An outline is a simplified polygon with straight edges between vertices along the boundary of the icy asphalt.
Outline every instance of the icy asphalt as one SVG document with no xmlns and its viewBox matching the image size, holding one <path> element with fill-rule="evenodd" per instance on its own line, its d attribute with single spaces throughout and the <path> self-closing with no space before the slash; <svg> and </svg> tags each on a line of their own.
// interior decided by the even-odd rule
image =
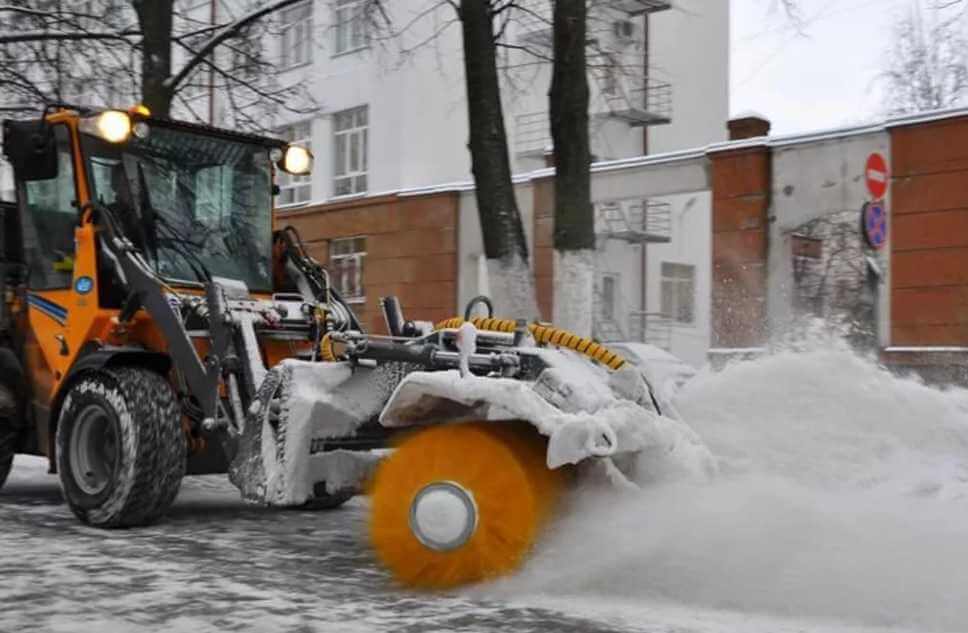
<svg viewBox="0 0 968 633">
<path fill-rule="evenodd" d="M 583 632 L 645 630 L 579 617 L 552 610 L 472 597 L 412 594 L 395 588 L 368 551 L 366 540 L 366 501 L 356 499 L 337 511 L 317 512 L 264 509 L 245 505 L 226 478 L 215 476 L 187 478 L 168 519 L 153 527 L 109 532 L 82 526 L 63 502 L 56 476 L 46 474 L 41 459 L 17 456 L 11 477 L 0 493 L 0 631 L 193 631 L 532 631 Z"/>
</svg>

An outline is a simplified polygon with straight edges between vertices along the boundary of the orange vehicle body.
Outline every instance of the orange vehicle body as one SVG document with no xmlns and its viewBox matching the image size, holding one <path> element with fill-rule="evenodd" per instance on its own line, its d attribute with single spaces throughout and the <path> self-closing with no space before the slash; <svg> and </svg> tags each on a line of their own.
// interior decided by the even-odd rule
<svg viewBox="0 0 968 633">
<path fill-rule="evenodd" d="M 97 230 L 91 212 L 79 213 L 74 235 L 72 282 L 70 288 L 45 290 L 26 288 L 25 294 L 8 292 L 6 299 L 17 334 L 23 341 L 23 367 L 29 388 L 31 413 L 36 426 L 36 444 L 31 452 L 47 456 L 54 470 L 54 441 L 58 399 L 76 361 L 87 345 L 135 345 L 149 351 L 166 353 L 165 339 L 150 317 L 143 310 L 136 313 L 133 319 L 121 325 L 117 320 L 120 309 L 100 306 L 98 289 L 99 285 Z M 81 151 L 78 125 L 81 117 L 75 110 L 61 110 L 46 116 L 50 125 L 63 124 L 69 133 L 77 209 L 83 209 L 91 199 L 86 162 Z M 271 340 L 259 341 L 264 359 L 271 366 L 292 355 L 297 348 L 305 348 L 308 344 Z M 83 294 L 76 290 L 79 280 L 84 278 L 91 280 L 93 285 Z M 201 338 L 194 341 L 198 354 L 203 357 L 209 342 Z M 189 443 L 196 451 L 204 449 L 206 443 L 198 438 L 189 438 Z M 178 287 L 179 294 L 202 294 L 201 289 Z"/>
</svg>

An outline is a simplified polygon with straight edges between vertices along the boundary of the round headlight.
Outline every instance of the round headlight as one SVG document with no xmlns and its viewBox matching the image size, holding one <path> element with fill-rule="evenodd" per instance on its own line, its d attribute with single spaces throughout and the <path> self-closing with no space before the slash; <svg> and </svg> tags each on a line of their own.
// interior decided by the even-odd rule
<svg viewBox="0 0 968 633">
<path fill-rule="evenodd" d="M 311 171 L 313 163 L 313 157 L 311 152 L 307 148 L 291 145 L 286 148 L 281 167 L 287 172 L 296 175 L 302 175 L 307 174 Z"/>
<path fill-rule="evenodd" d="M 134 124 L 132 128 L 132 132 L 134 136 L 140 139 L 145 139 L 149 136 L 150 130 L 148 124 L 143 121 L 139 121 Z"/>
<path fill-rule="evenodd" d="M 127 113 L 115 110 L 109 110 L 100 114 L 97 118 L 96 127 L 100 136 L 109 142 L 114 143 L 120 143 L 128 139 L 132 130 L 132 126 L 130 117 Z"/>
</svg>

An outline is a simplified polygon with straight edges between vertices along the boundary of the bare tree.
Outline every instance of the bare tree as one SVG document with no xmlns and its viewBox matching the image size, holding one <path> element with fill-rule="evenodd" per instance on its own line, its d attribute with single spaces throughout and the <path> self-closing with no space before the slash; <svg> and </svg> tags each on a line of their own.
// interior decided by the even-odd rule
<svg viewBox="0 0 968 633">
<path fill-rule="evenodd" d="M 259 44 L 266 17 L 300 0 L 276 0 L 255 5 L 237 17 L 228 16 L 217 24 L 200 23 L 176 11 L 175 0 L 106 0 L 84 4 L 59 0 L 35 0 L 0 6 L 0 88 L 4 89 L 6 111 L 36 111 L 43 103 L 79 98 L 114 105 L 126 95 L 142 101 L 156 116 L 169 117 L 176 100 L 185 103 L 182 92 L 202 84 L 223 90 L 244 111 L 247 106 L 264 114 L 267 107 L 289 107 L 300 101 L 293 98 L 299 87 L 280 88 L 270 73 L 258 72 L 270 66 Z M 253 112 L 248 120 L 253 124 L 259 120 Z M 236 122 L 247 114 L 237 111 Z M 209 73 L 209 81 L 202 82 L 203 73 Z"/>
<path fill-rule="evenodd" d="M 951 0 L 932 4 L 925 9 L 915 1 L 894 25 L 892 42 L 886 53 L 887 66 L 883 74 L 885 82 L 885 105 L 889 114 L 900 114 L 953 107 L 963 102 L 968 94 L 968 38 L 964 37 L 965 25 L 960 9 L 960 0 Z"/>
<path fill-rule="evenodd" d="M 555 0 L 553 12 L 553 68 L 549 99 L 550 120 L 556 168 L 555 187 L 555 225 L 554 236 L 555 258 L 555 322 L 584 336 L 591 336 L 595 265 L 595 232 L 590 180 L 589 93 L 586 53 L 587 10 L 585 0 Z"/>
<path fill-rule="evenodd" d="M 376 30 L 376 43 L 390 49 L 402 60 L 407 60 L 420 49 L 433 43 L 450 27 L 459 23 L 461 28 L 469 135 L 468 143 L 475 186 L 475 194 L 488 272 L 489 290 L 498 313 L 527 319 L 539 316 L 528 246 L 512 180 L 510 158 L 502 102 L 499 51 L 505 44 L 508 26 L 520 7 L 517 0 L 430 0 L 401 23 L 394 23 L 395 16 L 383 0 L 369 0 L 360 7 L 363 19 Z"/>
<path fill-rule="evenodd" d="M 858 228 L 857 210 L 848 210 L 829 213 L 799 226 L 792 236 L 796 245 L 793 254 L 793 304 L 795 316 L 798 320 L 821 319 L 841 328 L 848 339 L 860 347 L 870 347 L 876 342 L 875 297 L 871 285 L 868 255 Z"/>
<path fill-rule="evenodd" d="M 469 145 L 479 218 L 482 230 L 490 290 L 501 310 L 508 314 L 529 318 L 538 316 L 537 303 L 527 244 L 512 182 L 508 145 L 501 100 L 497 61 L 497 38 L 502 30 L 495 30 L 495 20 L 506 19 L 506 12 L 513 8 L 513 2 L 498 2 L 491 0 L 461 0 L 458 13 L 462 25 L 469 126 Z"/>
</svg>

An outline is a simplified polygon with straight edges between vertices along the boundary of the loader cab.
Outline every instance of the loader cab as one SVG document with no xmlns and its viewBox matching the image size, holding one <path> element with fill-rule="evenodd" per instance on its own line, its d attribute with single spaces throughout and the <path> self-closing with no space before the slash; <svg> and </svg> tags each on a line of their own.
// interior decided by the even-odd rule
<svg viewBox="0 0 968 633">
<path fill-rule="evenodd" d="M 110 344 L 118 315 L 127 297 L 119 282 L 119 267 L 102 245 L 101 208 L 117 219 L 122 237 L 171 288 L 201 289 L 205 280 L 214 276 L 240 280 L 254 293 L 272 292 L 272 202 L 274 169 L 310 170 L 312 154 L 274 139 L 153 117 L 144 109 L 94 111 L 80 107 L 57 106 L 35 121 L 3 121 L 4 154 L 13 168 L 16 202 L 3 206 L 3 334 L 0 343 L 18 358 L 30 393 L 29 416 L 35 420 L 26 451 L 52 455 L 53 427 L 51 419 L 62 386 L 90 347 Z M 150 350 L 152 340 L 132 341 Z"/>
</svg>

